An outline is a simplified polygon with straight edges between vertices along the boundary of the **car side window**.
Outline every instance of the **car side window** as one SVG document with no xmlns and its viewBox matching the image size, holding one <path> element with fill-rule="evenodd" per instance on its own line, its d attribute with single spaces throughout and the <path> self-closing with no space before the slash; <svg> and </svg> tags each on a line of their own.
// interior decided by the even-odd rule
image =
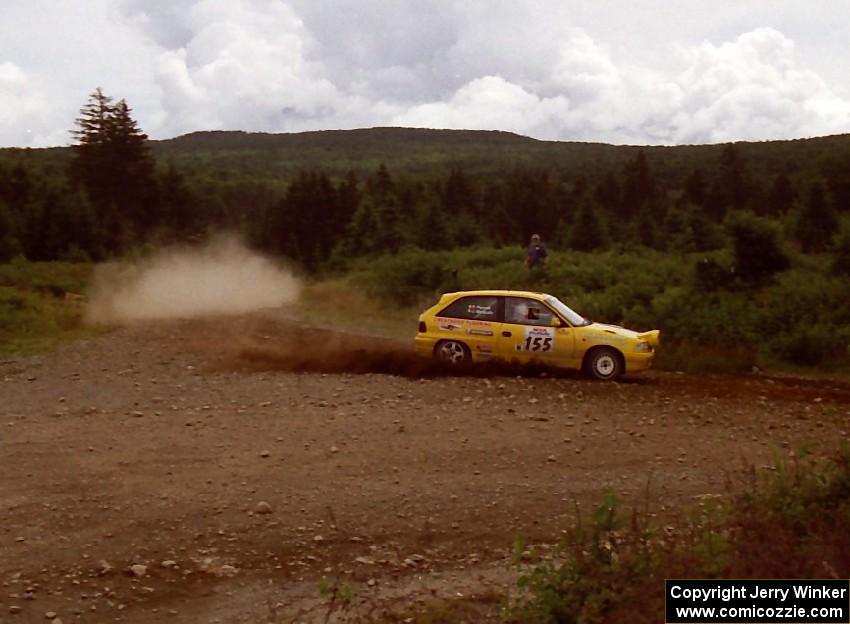
<svg viewBox="0 0 850 624">
<path fill-rule="evenodd" d="M 552 310 L 542 302 L 532 299 L 516 297 L 507 297 L 505 304 L 505 322 L 515 324 L 539 326 L 551 326 L 552 319 L 556 316 Z"/>
<path fill-rule="evenodd" d="M 457 319 L 462 319 L 488 321 L 499 321 L 499 297 L 495 296 L 470 296 L 460 298 L 442 310 L 438 316 Z"/>
</svg>

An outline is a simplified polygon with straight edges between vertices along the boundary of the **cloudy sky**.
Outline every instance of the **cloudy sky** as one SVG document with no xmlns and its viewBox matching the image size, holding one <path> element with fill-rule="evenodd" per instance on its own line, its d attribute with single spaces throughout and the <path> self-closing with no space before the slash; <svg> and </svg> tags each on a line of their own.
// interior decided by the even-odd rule
<svg viewBox="0 0 850 624">
<path fill-rule="evenodd" d="M 600 141 L 621 144 L 672 144 L 791 138 L 850 132 L 850 2 L 842 0 L 628 0 L 84 0 L 4 0 L 0 28 L 0 146 L 67 145 L 74 116 L 97 85 L 114 98 L 126 98 L 142 128 L 153 138 L 166 138 L 192 131 L 218 129 L 279 132 L 391 125 L 508 130 L 541 139 Z"/>
</svg>

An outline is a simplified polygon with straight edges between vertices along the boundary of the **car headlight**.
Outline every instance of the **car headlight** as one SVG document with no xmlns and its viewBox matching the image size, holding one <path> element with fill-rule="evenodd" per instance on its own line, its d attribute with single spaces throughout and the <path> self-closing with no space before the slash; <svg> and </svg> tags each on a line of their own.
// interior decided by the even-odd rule
<svg viewBox="0 0 850 624">
<path fill-rule="evenodd" d="M 634 351 L 643 353 L 652 351 L 652 348 L 649 342 L 643 341 L 638 342 Z"/>
</svg>

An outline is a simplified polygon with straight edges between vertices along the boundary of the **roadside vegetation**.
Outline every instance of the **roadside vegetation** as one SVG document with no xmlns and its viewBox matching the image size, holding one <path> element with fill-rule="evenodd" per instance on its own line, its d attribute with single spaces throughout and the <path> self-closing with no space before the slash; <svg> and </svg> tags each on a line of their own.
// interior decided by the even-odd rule
<svg viewBox="0 0 850 624">
<path fill-rule="evenodd" d="M 770 226 L 754 218 L 745 219 L 744 234 L 732 229 L 730 247 L 704 253 L 672 254 L 640 248 L 611 249 L 599 252 L 554 251 L 546 271 L 527 271 L 522 265 L 523 250 L 515 247 L 473 249 L 438 252 L 411 249 L 395 255 L 353 263 L 348 279 L 391 309 L 395 307 L 423 308 L 433 303 L 440 292 L 484 288 L 526 289 L 550 292 L 590 319 L 641 330 L 662 328 L 659 366 L 669 369 L 703 371 L 749 370 L 754 366 L 813 368 L 846 370 L 850 361 L 850 279 L 830 271 L 828 255 L 791 255 L 782 248 Z M 772 252 L 775 256 L 772 267 L 764 261 Z M 742 235 L 748 237 L 746 244 L 734 245 Z"/>
<path fill-rule="evenodd" d="M 850 451 L 846 447 L 832 459 L 818 459 L 804 454 L 790 458 L 778 457 L 774 466 L 754 471 L 741 490 L 724 497 L 708 497 L 680 517 L 657 522 L 646 509 L 625 510 L 612 491 L 590 517 L 581 519 L 553 551 L 536 555 L 518 544 L 516 561 L 519 569 L 518 589 L 507 611 L 507 621 L 520 623 L 571 622 L 586 624 L 626 621 L 637 623 L 664 621 L 663 583 L 665 578 L 756 578 L 846 578 L 850 573 Z"/>
<path fill-rule="evenodd" d="M 397 254 L 352 260 L 344 270 L 309 276 L 294 312 L 305 323 L 402 338 L 413 336 L 417 314 L 434 303 L 442 292 L 483 288 L 527 289 L 552 293 L 589 319 L 641 330 L 661 328 L 662 339 L 657 368 L 695 372 L 749 372 L 753 367 L 845 375 L 850 368 L 850 279 L 832 270 L 830 256 L 781 252 L 781 270 L 766 274 L 761 266 L 753 277 L 745 273 L 750 252 L 762 259 L 768 252 L 751 242 L 736 251 L 732 245 L 713 252 L 671 254 L 637 247 L 608 249 L 600 252 L 552 251 L 546 271 L 527 271 L 522 265 L 522 247 L 478 247 L 449 251 L 401 250 Z M 83 301 L 73 295 L 85 294 L 92 263 L 47 262 L 32 263 L 20 258 L 0 266 L 0 335 L 4 353 L 44 349 L 59 340 L 89 334 L 80 321 Z"/>
<path fill-rule="evenodd" d="M 500 596 L 493 592 L 485 596 L 431 601 L 421 608 L 390 613 L 381 622 L 445 623 L 466 620 L 520 624 L 605 624 L 609 622 L 654 623 L 664 620 L 664 581 L 668 578 L 742 579 L 847 578 L 850 573 L 850 450 L 846 447 L 831 458 L 816 458 L 805 453 L 777 456 L 774 465 L 755 468 L 741 481 L 730 484 L 728 494 L 705 496 L 690 507 L 657 516 L 646 500 L 628 508 L 611 489 L 591 514 L 577 514 L 576 521 L 558 544 L 529 546 L 520 539 L 514 544 L 513 564 L 517 579 L 515 587 L 506 587 Z"/>
<path fill-rule="evenodd" d="M 0 357 L 49 349 L 63 341 L 95 335 L 97 330 L 85 326 L 82 321 L 83 303 L 80 298 L 85 289 L 93 268 L 90 263 L 44 262 L 31 263 L 20 257 L 10 263 L 0 264 Z"/>
<path fill-rule="evenodd" d="M 320 296 L 361 290 L 373 298 L 366 316 L 377 332 L 407 334 L 408 318 L 442 292 L 470 288 L 525 288 L 552 292 L 589 318 L 636 328 L 661 328 L 664 344 L 659 365 L 680 370 L 749 370 L 752 366 L 813 367 L 831 371 L 848 367 L 850 338 L 850 135 L 796 141 L 654 148 L 536 141 L 508 133 L 391 129 L 285 135 L 203 132 L 164 142 L 149 142 L 123 99 L 116 102 L 98 89 L 91 94 L 74 123 L 75 146 L 44 150 L 0 149 L 0 263 L 21 257 L 33 262 L 91 262 L 126 257 L 143 248 L 204 239 L 212 231 L 236 231 L 255 248 L 299 266 L 308 281 L 306 318 L 359 324 L 356 296 L 323 303 Z M 15 324 L 14 334 L 35 335 L 40 322 L 46 328 L 71 324 L 38 284 L 18 283 L 4 293 L 3 317 L 30 318 L 40 302 L 47 304 L 44 320 Z M 552 252 L 548 272 L 529 274 L 521 265 L 524 246 L 532 233 L 540 233 Z"/>
</svg>

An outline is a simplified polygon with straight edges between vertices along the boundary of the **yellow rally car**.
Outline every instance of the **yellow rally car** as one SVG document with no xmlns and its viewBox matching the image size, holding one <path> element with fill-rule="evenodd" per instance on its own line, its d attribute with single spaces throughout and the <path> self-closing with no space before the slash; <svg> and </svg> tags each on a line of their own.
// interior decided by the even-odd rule
<svg viewBox="0 0 850 624">
<path fill-rule="evenodd" d="M 492 290 L 449 293 L 442 295 L 438 303 L 421 314 L 415 344 L 418 353 L 454 364 L 485 361 L 496 359 L 520 364 L 534 362 L 556 367 L 583 370 L 597 379 L 612 380 L 627 372 L 638 372 L 650 367 L 659 343 L 660 330 L 640 333 L 619 327 L 592 322 L 578 314 L 553 296 L 534 292 Z"/>
</svg>

